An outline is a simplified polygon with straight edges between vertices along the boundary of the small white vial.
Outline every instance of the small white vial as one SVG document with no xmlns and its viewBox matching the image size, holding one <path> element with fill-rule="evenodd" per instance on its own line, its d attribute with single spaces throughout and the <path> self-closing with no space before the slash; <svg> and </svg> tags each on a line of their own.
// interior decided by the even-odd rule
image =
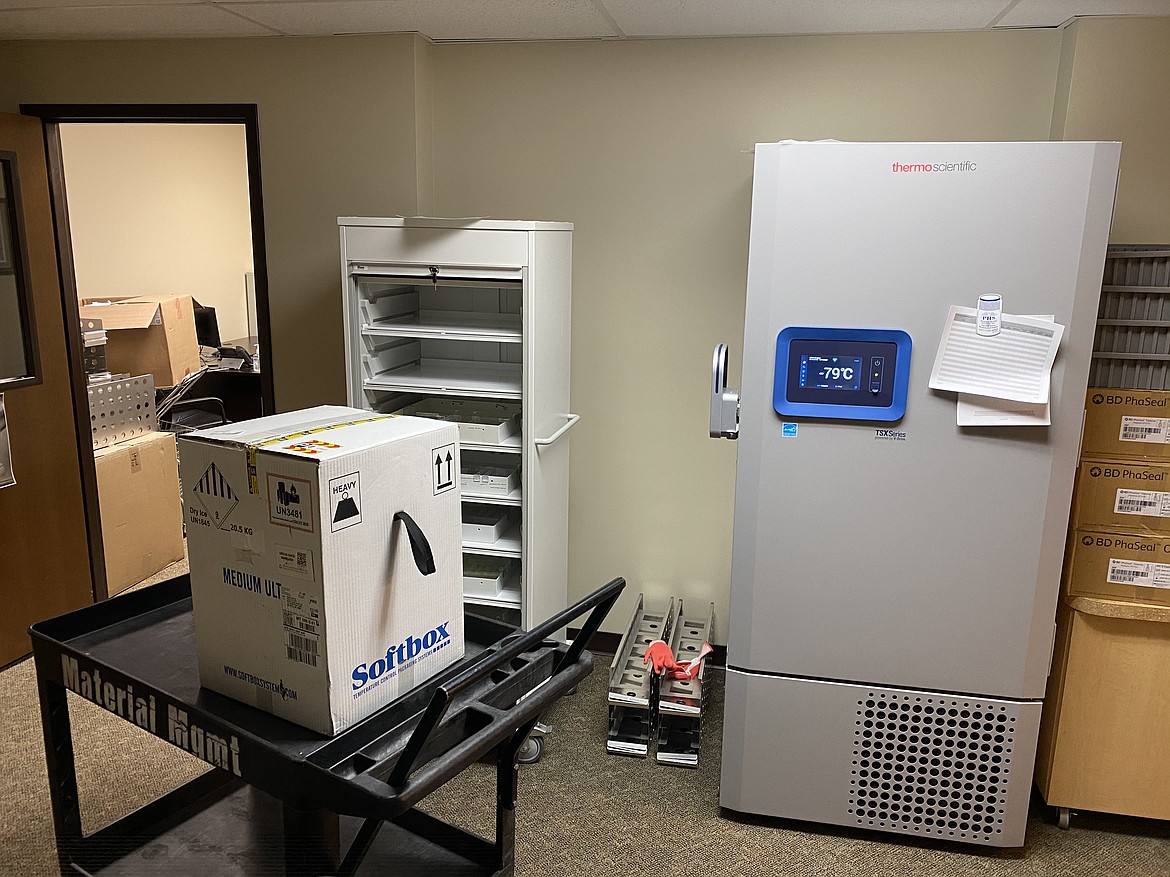
<svg viewBox="0 0 1170 877">
<path fill-rule="evenodd" d="M 994 336 L 1000 334 L 1001 322 L 1001 310 L 1002 300 L 999 294 L 985 294 L 979 296 L 976 318 L 976 331 L 979 336 Z"/>
</svg>

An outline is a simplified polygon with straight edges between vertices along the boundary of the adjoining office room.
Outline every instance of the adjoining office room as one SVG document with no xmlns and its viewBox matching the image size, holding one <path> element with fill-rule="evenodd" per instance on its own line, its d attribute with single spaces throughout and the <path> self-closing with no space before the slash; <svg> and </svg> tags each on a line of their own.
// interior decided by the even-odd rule
<svg viewBox="0 0 1170 877">
<path fill-rule="evenodd" d="M 186 558 L 174 435 L 205 426 L 262 414 L 257 345 L 247 157 L 243 124 L 75 122 L 59 125 L 72 260 L 85 355 L 83 359 L 91 413 L 106 590 L 111 596 L 154 576 Z"/>
<path fill-rule="evenodd" d="M 408 5 L 375 1 L 0 8 L 0 338 L 0 591 L 6 605 L 0 675 L 1 874 L 230 875 L 768 873 L 843 875 L 1164 875 L 1170 866 L 1170 576 L 1166 496 L 1170 342 L 1170 9 L 1139 0 L 1061 4 L 1023 0 L 909 8 L 889 3 L 646 5 L 616 2 Z M 216 311 L 217 338 L 195 325 L 199 369 L 256 352 L 271 407 L 241 413 L 199 403 L 186 424 L 146 414 L 142 436 L 173 442 L 178 493 L 162 501 L 183 529 L 185 557 L 115 593 L 104 548 L 85 351 L 108 356 L 119 332 L 155 332 L 154 353 L 170 356 L 169 303 L 132 328 L 86 326 L 92 311 L 155 295 L 133 272 Z M 246 211 L 206 223 L 241 252 L 167 256 L 215 189 L 212 171 L 154 124 L 170 121 L 244 119 Z M 147 188 L 178 206 L 169 220 L 88 211 L 126 190 L 113 154 L 136 170 L 167 166 Z M 130 449 L 125 479 L 138 478 L 148 462 Z M 232 294 L 210 292 L 217 270 Z M 112 436 L 113 451 L 144 439 Z"/>
</svg>

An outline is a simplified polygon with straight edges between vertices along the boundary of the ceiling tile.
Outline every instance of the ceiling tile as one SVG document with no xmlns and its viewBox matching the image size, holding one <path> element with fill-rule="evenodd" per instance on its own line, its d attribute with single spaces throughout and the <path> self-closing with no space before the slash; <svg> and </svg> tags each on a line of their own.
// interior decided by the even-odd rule
<svg viewBox="0 0 1170 877">
<path fill-rule="evenodd" d="M 1170 0 L 1020 0 L 996 25 L 1000 27 L 1051 27 L 1058 26 L 1077 16 L 1114 16 L 1123 15 L 1146 16 L 1170 16 Z"/>
<path fill-rule="evenodd" d="M 150 5 L 200 5 L 198 0 L 0 0 L 0 12 L 16 9 L 29 9 L 69 7 L 111 7 Z"/>
<path fill-rule="evenodd" d="M 0 39 L 117 39 L 150 38 L 246 37 L 272 35 L 271 30 L 209 5 L 137 5 L 133 6 L 96 6 L 0 11 Z"/>
<path fill-rule="evenodd" d="M 613 37 L 617 34 L 592 0 L 303 0 L 297 3 L 278 0 L 261 0 L 261 2 L 225 3 L 220 4 L 268 26 L 292 35 L 321 35 L 359 33 L 419 32 L 436 41 L 481 40 L 544 40 Z"/>
<path fill-rule="evenodd" d="M 1010 0 L 844 0 L 720 0 L 654 0 L 597 0 L 610 14 L 624 34 L 631 37 L 672 36 L 807 34 L 972 30 L 986 29 L 1010 4 Z"/>
</svg>

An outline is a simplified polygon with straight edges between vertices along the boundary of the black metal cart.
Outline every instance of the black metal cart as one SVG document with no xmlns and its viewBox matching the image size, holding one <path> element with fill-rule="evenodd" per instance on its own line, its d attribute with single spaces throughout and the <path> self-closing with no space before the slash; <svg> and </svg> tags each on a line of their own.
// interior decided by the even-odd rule
<svg viewBox="0 0 1170 877">
<path fill-rule="evenodd" d="M 468 657 L 339 735 L 328 738 L 199 687 L 188 577 L 184 576 L 32 626 L 32 637 L 61 874 L 140 875 L 144 874 L 315 877 L 364 873 L 513 874 L 517 754 L 541 713 L 590 673 L 593 658 L 584 648 L 625 585 L 618 578 L 527 633 L 469 613 L 465 626 Z M 88 837 L 82 831 L 67 694 L 70 690 L 212 765 L 213 769 Z M 494 843 L 429 815 L 414 805 L 473 763 L 490 757 L 496 766 L 496 826 Z M 546 639 L 586 612 L 588 617 L 571 645 Z"/>
</svg>

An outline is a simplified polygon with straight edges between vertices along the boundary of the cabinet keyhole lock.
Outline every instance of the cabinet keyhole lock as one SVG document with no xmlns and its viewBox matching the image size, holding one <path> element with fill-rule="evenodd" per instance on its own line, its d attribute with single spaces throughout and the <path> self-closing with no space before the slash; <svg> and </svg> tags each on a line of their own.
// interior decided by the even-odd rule
<svg viewBox="0 0 1170 877">
<path fill-rule="evenodd" d="M 439 268 L 435 266 L 430 266 L 429 271 L 434 288 L 437 292 L 438 284 L 438 278 Z"/>
</svg>

